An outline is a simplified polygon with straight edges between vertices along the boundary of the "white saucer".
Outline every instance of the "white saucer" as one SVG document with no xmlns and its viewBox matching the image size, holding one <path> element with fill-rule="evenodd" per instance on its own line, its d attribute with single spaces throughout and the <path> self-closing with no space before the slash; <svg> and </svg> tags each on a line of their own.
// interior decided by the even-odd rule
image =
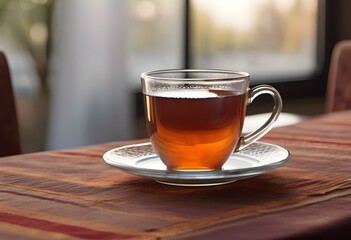
<svg viewBox="0 0 351 240">
<path fill-rule="evenodd" d="M 172 171 L 167 169 L 160 159 L 154 152 L 151 143 L 147 143 L 130 145 L 110 150 L 103 155 L 104 161 L 108 164 L 115 167 L 132 174 L 152 179 L 165 184 L 183 186 L 207 186 L 218 185 L 232 182 L 241 179 L 255 176 L 281 166 L 287 162 L 290 156 L 289 151 L 279 146 L 261 142 L 255 142 L 239 152 L 234 152 L 223 166 L 222 170 L 208 171 Z"/>
</svg>

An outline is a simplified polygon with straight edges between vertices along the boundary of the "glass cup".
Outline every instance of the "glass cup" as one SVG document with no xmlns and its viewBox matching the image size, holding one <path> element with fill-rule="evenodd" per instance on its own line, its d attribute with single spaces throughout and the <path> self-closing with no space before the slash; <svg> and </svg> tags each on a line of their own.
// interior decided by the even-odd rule
<svg viewBox="0 0 351 240">
<path fill-rule="evenodd" d="M 141 76 L 141 80 L 145 111 L 146 125 L 147 131 L 154 150 L 169 170 L 220 170 L 222 166 L 234 151 L 239 151 L 260 138 L 272 128 L 282 109 L 282 100 L 277 90 L 270 85 L 260 85 L 249 89 L 249 74 L 244 72 L 238 72 L 227 70 L 210 70 L 180 69 L 178 70 L 162 70 L 145 72 Z M 255 131 L 243 136 L 241 135 L 246 112 L 246 106 L 261 94 L 270 94 L 274 100 L 274 107 L 272 113 L 267 121 Z"/>
</svg>

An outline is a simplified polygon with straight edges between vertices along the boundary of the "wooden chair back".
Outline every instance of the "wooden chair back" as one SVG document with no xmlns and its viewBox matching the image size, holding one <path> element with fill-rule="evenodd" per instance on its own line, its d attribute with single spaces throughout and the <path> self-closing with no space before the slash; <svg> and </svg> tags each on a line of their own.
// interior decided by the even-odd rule
<svg viewBox="0 0 351 240">
<path fill-rule="evenodd" d="M 327 99 L 326 104 L 327 112 L 332 112 L 344 110 L 351 109 L 351 40 L 344 40 L 337 43 L 334 48 L 332 54 L 329 71 L 327 93 Z"/>
<path fill-rule="evenodd" d="M 11 78 L 8 63 L 5 54 L 0 50 L 0 157 L 5 156 L 13 155 L 21 153 L 20 146 L 19 128 L 18 126 L 16 110 L 15 99 L 12 87 Z"/>
</svg>

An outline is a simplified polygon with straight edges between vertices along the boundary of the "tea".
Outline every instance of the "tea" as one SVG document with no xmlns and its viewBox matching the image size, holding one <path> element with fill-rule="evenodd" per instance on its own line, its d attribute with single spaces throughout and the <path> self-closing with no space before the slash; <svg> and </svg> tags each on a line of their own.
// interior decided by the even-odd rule
<svg viewBox="0 0 351 240">
<path fill-rule="evenodd" d="M 233 151 L 241 134 L 246 108 L 246 94 L 239 94 L 232 90 L 227 90 L 217 89 L 213 90 L 199 89 L 180 89 L 178 90 L 173 90 L 157 92 L 152 95 L 144 95 L 145 110 L 147 131 L 156 152 L 169 169 L 178 170 L 210 170 L 221 169 L 221 167 Z"/>
</svg>

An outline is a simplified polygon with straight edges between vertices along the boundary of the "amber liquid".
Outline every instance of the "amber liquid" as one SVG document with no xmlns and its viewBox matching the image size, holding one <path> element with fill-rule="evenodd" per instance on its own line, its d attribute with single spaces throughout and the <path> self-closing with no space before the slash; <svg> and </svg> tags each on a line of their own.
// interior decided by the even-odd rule
<svg viewBox="0 0 351 240">
<path fill-rule="evenodd" d="M 178 90 L 176 91 L 166 91 L 159 93 L 155 96 L 144 95 L 144 98 L 147 130 L 155 151 L 169 169 L 176 170 L 211 170 L 220 169 L 235 148 L 241 134 L 246 106 L 246 94 L 239 95 L 233 91 L 223 90 Z"/>
</svg>

